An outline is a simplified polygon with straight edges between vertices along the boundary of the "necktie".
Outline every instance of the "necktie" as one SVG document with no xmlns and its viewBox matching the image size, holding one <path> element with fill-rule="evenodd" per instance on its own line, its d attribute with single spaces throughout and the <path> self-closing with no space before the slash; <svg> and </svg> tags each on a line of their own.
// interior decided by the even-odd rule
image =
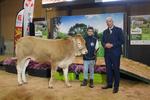
<svg viewBox="0 0 150 100">
<path fill-rule="evenodd" d="M 109 28 L 110 34 L 112 34 L 112 30 L 110 29 Z"/>
</svg>

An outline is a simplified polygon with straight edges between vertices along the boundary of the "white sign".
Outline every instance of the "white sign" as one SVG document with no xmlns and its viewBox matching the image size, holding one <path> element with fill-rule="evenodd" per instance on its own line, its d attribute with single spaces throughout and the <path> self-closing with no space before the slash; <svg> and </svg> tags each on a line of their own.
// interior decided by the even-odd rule
<svg viewBox="0 0 150 100">
<path fill-rule="evenodd" d="M 150 45 L 150 15 L 141 15 L 137 16 L 131 16 L 130 19 L 130 23 L 131 21 L 130 26 L 130 44 L 133 45 Z"/>
<path fill-rule="evenodd" d="M 150 43 L 150 41 L 148 40 L 132 40 L 131 43 L 131 45 L 149 45 Z"/>
</svg>

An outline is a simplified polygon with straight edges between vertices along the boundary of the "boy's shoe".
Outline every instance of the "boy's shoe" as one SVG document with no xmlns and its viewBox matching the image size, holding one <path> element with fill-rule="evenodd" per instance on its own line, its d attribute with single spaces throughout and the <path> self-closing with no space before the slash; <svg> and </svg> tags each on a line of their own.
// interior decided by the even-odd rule
<svg viewBox="0 0 150 100">
<path fill-rule="evenodd" d="M 113 91 L 114 95 L 116 93 L 118 93 L 119 89 L 118 88 L 114 88 Z"/>
<path fill-rule="evenodd" d="M 87 79 L 84 79 L 81 85 L 82 86 L 87 86 Z"/>
<path fill-rule="evenodd" d="M 94 86 L 93 79 L 90 79 L 90 83 L 89 86 L 90 88 L 94 88 Z"/>
</svg>

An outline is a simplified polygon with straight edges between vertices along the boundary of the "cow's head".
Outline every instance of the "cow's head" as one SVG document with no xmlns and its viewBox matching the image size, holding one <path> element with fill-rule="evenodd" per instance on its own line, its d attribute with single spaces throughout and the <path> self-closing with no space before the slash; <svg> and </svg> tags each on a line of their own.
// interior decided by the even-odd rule
<svg viewBox="0 0 150 100">
<path fill-rule="evenodd" d="M 75 43 L 76 51 L 75 55 L 78 56 L 82 55 L 83 53 L 83 55 L 87 53 L 88 53 L 87 49 L 85 45 L 85 41 L 81 35 L 79 34 L 77 34 L 74 39 Z"/>
</svg>

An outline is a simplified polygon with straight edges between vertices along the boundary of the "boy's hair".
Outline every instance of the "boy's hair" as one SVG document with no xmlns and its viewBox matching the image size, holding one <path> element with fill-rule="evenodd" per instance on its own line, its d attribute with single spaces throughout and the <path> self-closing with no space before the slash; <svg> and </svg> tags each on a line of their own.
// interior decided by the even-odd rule
<svg viewBox="0 0 150 100">
<path fill-rule="evenodd" d="M 94 31 L 94 28 L 93 27 L 89 27 L 88 26 L 87 31 L 91 29 L 92 30 Z"/>
</svg>

